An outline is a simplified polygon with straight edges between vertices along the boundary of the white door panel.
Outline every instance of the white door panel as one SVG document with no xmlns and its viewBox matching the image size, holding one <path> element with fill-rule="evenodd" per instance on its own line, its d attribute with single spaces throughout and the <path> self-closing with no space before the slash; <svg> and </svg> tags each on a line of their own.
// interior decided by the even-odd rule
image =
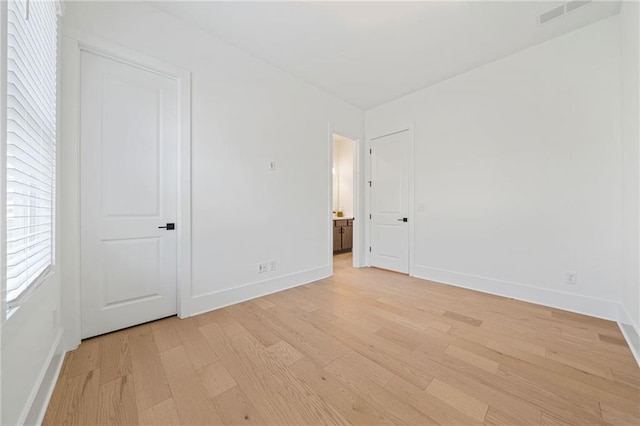
<svg viewBox="0 0 640 426">
<path fill-rule="evenodd" d="M 177 151 L 178 147 L 177 104 L 177 81 L 129 63 L 82 51 L 81 57 L 80 124 L 81 174 L 81 226 L 82 338 L 88 337 L 176 314 L 177 254 L 177 232 L 158 228 L 168 223 L 175 223 L 177 215 Z"/>
<path fill-rule="evenodd" d="M 404 273 L 409 273 L 409 225 L 403 218 L 408 218 L 409 208 L 409 157 L 410 153 L 409 132 L 405 131 L 396 134 L 375 139 L 371 141 L 371 176 L 372 180 L 371 193 L 371 265 L 377 267 Z"/>
</svg>

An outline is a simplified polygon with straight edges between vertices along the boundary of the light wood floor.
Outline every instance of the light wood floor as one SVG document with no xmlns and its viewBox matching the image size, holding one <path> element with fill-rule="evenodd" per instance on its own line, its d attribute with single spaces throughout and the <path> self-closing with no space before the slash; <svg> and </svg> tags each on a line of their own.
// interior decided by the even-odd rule
<svg viewBox="0 0 640 426">
<path fill-rule="evenodd" d="M 426 424 L 475 425 L 640 424 L 640 372 L 615 323 L 412 278 L 382 270 L 349 268 L 350 254 L 335 257 L 335 277 L 185 320 L 173 317 L 84 341 L 77 350 L 68 354 L 44 421 L 48 424 L 279 424 Z"/>
</svg>

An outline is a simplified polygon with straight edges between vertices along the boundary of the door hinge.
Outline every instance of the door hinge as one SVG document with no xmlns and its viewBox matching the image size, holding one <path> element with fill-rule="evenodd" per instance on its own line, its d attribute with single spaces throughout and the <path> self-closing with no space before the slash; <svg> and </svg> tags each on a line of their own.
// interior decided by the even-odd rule
<svg viewBox="0 0 640 426">
<path fill-rule="evenodd" d="M 372 181 L 368 181 L 370 188 L 372 185 Z"/>
<path fill-rule="evenodd" d="M 370 154 L 372 154 L 372 149 L 370 149 Z"/>
<path fill-rule="evenodd" d="M 372 219 L 372 214 L 371 215 L 370 213 L 369 218 Z"/>
<path fill-rule="evenodd" d="M 372 249 L 370 245 L 369 250 L 369 252 L 372 252 Z"/>
</svg>

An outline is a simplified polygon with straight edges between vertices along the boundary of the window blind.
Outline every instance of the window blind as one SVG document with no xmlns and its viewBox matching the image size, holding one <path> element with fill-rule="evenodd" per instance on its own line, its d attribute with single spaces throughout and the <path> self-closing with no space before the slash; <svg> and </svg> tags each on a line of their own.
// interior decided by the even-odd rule
<svg viewBox="0 0 640 426">
<path fill-rule="evenodd" d="M 53 0 L 9 0 L 7 4 L 7 55 L 6 192 L 6 266 L 7 302 L 13 302 L 33 283 L 52 266 L 54 257 L 55 202 L 57 45 L 58 4 Z"/>
</svg>

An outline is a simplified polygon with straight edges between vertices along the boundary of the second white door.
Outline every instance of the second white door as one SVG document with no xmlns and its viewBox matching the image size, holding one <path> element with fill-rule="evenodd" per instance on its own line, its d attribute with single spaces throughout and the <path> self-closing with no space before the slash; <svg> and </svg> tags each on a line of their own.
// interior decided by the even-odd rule
<svg viewBox="0 0 640 426">
<path fill-rule="evenodd" d="M 81 79 L 80 96 L 81 232 L 82 338 L 89 337 L 176 314 L 177 260 L 177 238 L 175 230 L 160 227 L 173 223 L 176 228 L 177 203 L 178 95 L 177 81 L 132 63 L 84 51 L 81 55 Z"/>
<path fill-rule="evenodd" d="M 403 273 L 409 273 L 409 200 L 410 134 L 409 130 L 371 140 L 371 232 L 370 236 L 371 244 L 370 262 L 372 266 L 386 269 Z"/>
</svg>

